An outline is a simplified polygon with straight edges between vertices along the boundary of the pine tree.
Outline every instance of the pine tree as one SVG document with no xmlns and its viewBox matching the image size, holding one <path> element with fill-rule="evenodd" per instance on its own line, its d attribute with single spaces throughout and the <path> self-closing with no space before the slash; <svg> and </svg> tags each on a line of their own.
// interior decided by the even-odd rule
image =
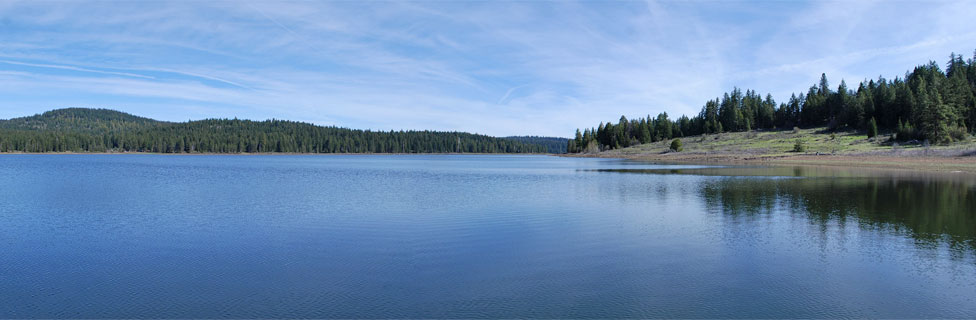
<svg viewBox="0 0 976 320">
<path fill-rule="evenodd" d="M 876 137 L 878 135 L 878 131 L 877 124 L 874 118 L 873 117 L 869 119 L 868 126 L 868 131 L 867 135 L 868 139 Z"/>
</svg>

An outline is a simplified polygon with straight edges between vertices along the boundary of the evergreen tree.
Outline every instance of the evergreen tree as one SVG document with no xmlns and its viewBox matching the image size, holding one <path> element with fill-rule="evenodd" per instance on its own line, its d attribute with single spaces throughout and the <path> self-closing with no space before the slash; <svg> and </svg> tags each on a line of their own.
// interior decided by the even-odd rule
<svg viewBox="0 0 976 320">
<path fill-rule="evenodd" d="M 966 138 L 966 131 L 976 130 L 976 50 L 973 58 L 964 61 L 960 55 L 950 54 L 943 73 L 938 63 L 932 62 L 916 67 L 902 76 L 889 80 L 882 77 L 863 81 L 852 91 L 843 79 L 835 92 L 831 89 L 825 73 L 821 74 L 820 81 L 804 93 L 794 94 L 777 108 L 772 96 L 767 94 L 764 99 L 754 90 L 741 91 L 738 87 L 714 100 L 708 100 L 695 117 L 683 116 L 672 122 L 663 111 L 656 119 L 648 116 L 647 120 L 601 124 L 602 131 L 607 132 L 605 140 L 598 132 L 595 142 L 602 150 L 622 147 L 630 143 L 646 143 L 681 136 L 772 128 L 815 127 L 827 126 L 833 129 L 866 129 L 871 137 L 876 137 L 880 129 L 895 131 L 897 140 L 926 139 L 936 144 Z"/>
<path fill-rule="evenodd" d="M 869 121 L 867 127 L 868 125 L 868 131 L 867 135 L 868 139 L 876 137 L 878 135 L 878 131 L 877 124 L 874 118 L 872 116 Z"/>
<path fill-rule="evenodd" d="M 923 78 L 919 85 L 916 105 L 918 105 L 917 113 L 915 117 L 918 121 L 920 129 L 924 137 L 934 143 L 942 143 L 950 141 L 948 125 L 950 115 L 949 111 L 938 94 L 928 87 Z"/>
</svg>

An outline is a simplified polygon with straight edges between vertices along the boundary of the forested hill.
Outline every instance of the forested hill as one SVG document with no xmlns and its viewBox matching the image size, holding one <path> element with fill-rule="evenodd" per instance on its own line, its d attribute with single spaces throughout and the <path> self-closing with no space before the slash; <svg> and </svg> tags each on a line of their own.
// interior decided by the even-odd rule
<svg viewBox="0 0 976 320">
<path fill-rule="evenodd" d="M 840 130 L 860 130 L 870 137 L 880 133 L 891 133 L 892 140 L 901 141 L 913 140 L 943 143 L 968 139 L 976 127 L 976 52 L 973 58 L 967 59 L 952 53 L 944 69 L 934 61 L 916 67 L 903 77 L 864 80 L 855 86 L 850 86 L 843 80 L 835 87 L 831 87 L 825 74 L 821 75 L 820 81 L 805 92 L 792 95 L 786 102 L 777 104 L 770 94 L 763 96 L 755 91 L 735 89 L 719 98 L 706 101 L 699 114 L 692 117 L 684 116 L 672 120 L 667 113 L 636 119 L 621 118 L 616 123 L 608 122 L 595 127 L 577 131 L 575 139 L 568 144 L 569 153 L 613 149 L 685 136 L 764 129 L 782 129 L 824 127 L 829 131 Z"/>
<path fill-rule="evenodd" d="M 416 131 L 380 131 L 358 130 L 290 121 L 274 120 L 258 121 L 231 119 L 212 119 L 184 122 L 164 122 L 107 109 L 70 108 L 50 111 L 37 115 L 0 121 L 0 152 L 143 152 L 166 153 L 422 153 L 548 153 L 551 148 L 547 144 L 458 132 Z"/>
</svg>

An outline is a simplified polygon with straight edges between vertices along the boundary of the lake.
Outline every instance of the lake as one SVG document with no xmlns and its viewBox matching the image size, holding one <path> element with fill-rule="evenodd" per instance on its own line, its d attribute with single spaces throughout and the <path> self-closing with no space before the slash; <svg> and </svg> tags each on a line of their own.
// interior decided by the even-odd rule
<svg viewBox="0 0 976 320">
<path fill-rule="evenodd" d="M 791 317 L 976 318 L 976 180 L 974 176 L 812 168 L 722 168 L 656 165 L 622 160 L 499 155 L 197 156 L 125 155 L 0 155 L 0 318 L 263 318 L 267 317 L 360 318 L 581 318 L 714 317 L 773 318 Z"/>
</svg>

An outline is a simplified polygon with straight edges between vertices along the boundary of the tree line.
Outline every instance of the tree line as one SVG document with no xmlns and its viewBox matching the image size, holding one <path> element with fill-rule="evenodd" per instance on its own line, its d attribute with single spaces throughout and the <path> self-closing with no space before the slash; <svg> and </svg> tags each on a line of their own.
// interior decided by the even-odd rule
<svg viewBox="0 0 976 320">
<path fill-rule="evenodd" d="M 516 141 L 528 144 L 541 145 L 546 148 L 546 152 L 556 154 L 567 153 L 567 141 L 570 139 L 555 137 L 529 136 L 508 136 L 503 139 Z"/>
<path fill-rule="evenodd" d="M 823 73 L 818 84 L 812 86 L 804 93 L 794 94 L 785 102 L 777 104 L 770 94 L 763 96 L 754 91 L 736 88 L 720 97 L 706 101 L 699 114 L 690 118 L 684 115 L 672 120 L 666 112 L 654 117 L 631 119 L 622 116 L 617 123 L 601 123 L 596 127 L 577 130 L 574 138 L 566 144 L 569 152 L 587 152 L 620 148 L 686 136 L 753 130 L 790 129 L 794 127 L 824 127 L 828 130 L 865 130 L 870 134 L 880 129 L 892 133 L 892 138 L 899 141 L 924 140 L 933 143 L 945 143 L 966 139 L 976 127 L 976 51 L 973 58 L 964 60 L 962 56 L 951 53 L 944 72 L 940 65 L 934 61 L 916 67 L 902 77 L 863 80 L 854 90 L 843 80 L 834 90 Z"/>
<path fill-rule="evenodd" d="M 178 123 L 158 121 L 107 109 L 70 108 L 50 111 L 39 115 L 0 121 L 0 152 L 141 152 L 164 153 L 450 153 L 454 152 L 473 153 L 545 153 L 551 151 L 547 145 L 461 132 L 414 131 L 380 131 L 358 130 L 290 121 L 276 120 L 256 121 L 232 119 L 211 119 Z"/>
</svg>

